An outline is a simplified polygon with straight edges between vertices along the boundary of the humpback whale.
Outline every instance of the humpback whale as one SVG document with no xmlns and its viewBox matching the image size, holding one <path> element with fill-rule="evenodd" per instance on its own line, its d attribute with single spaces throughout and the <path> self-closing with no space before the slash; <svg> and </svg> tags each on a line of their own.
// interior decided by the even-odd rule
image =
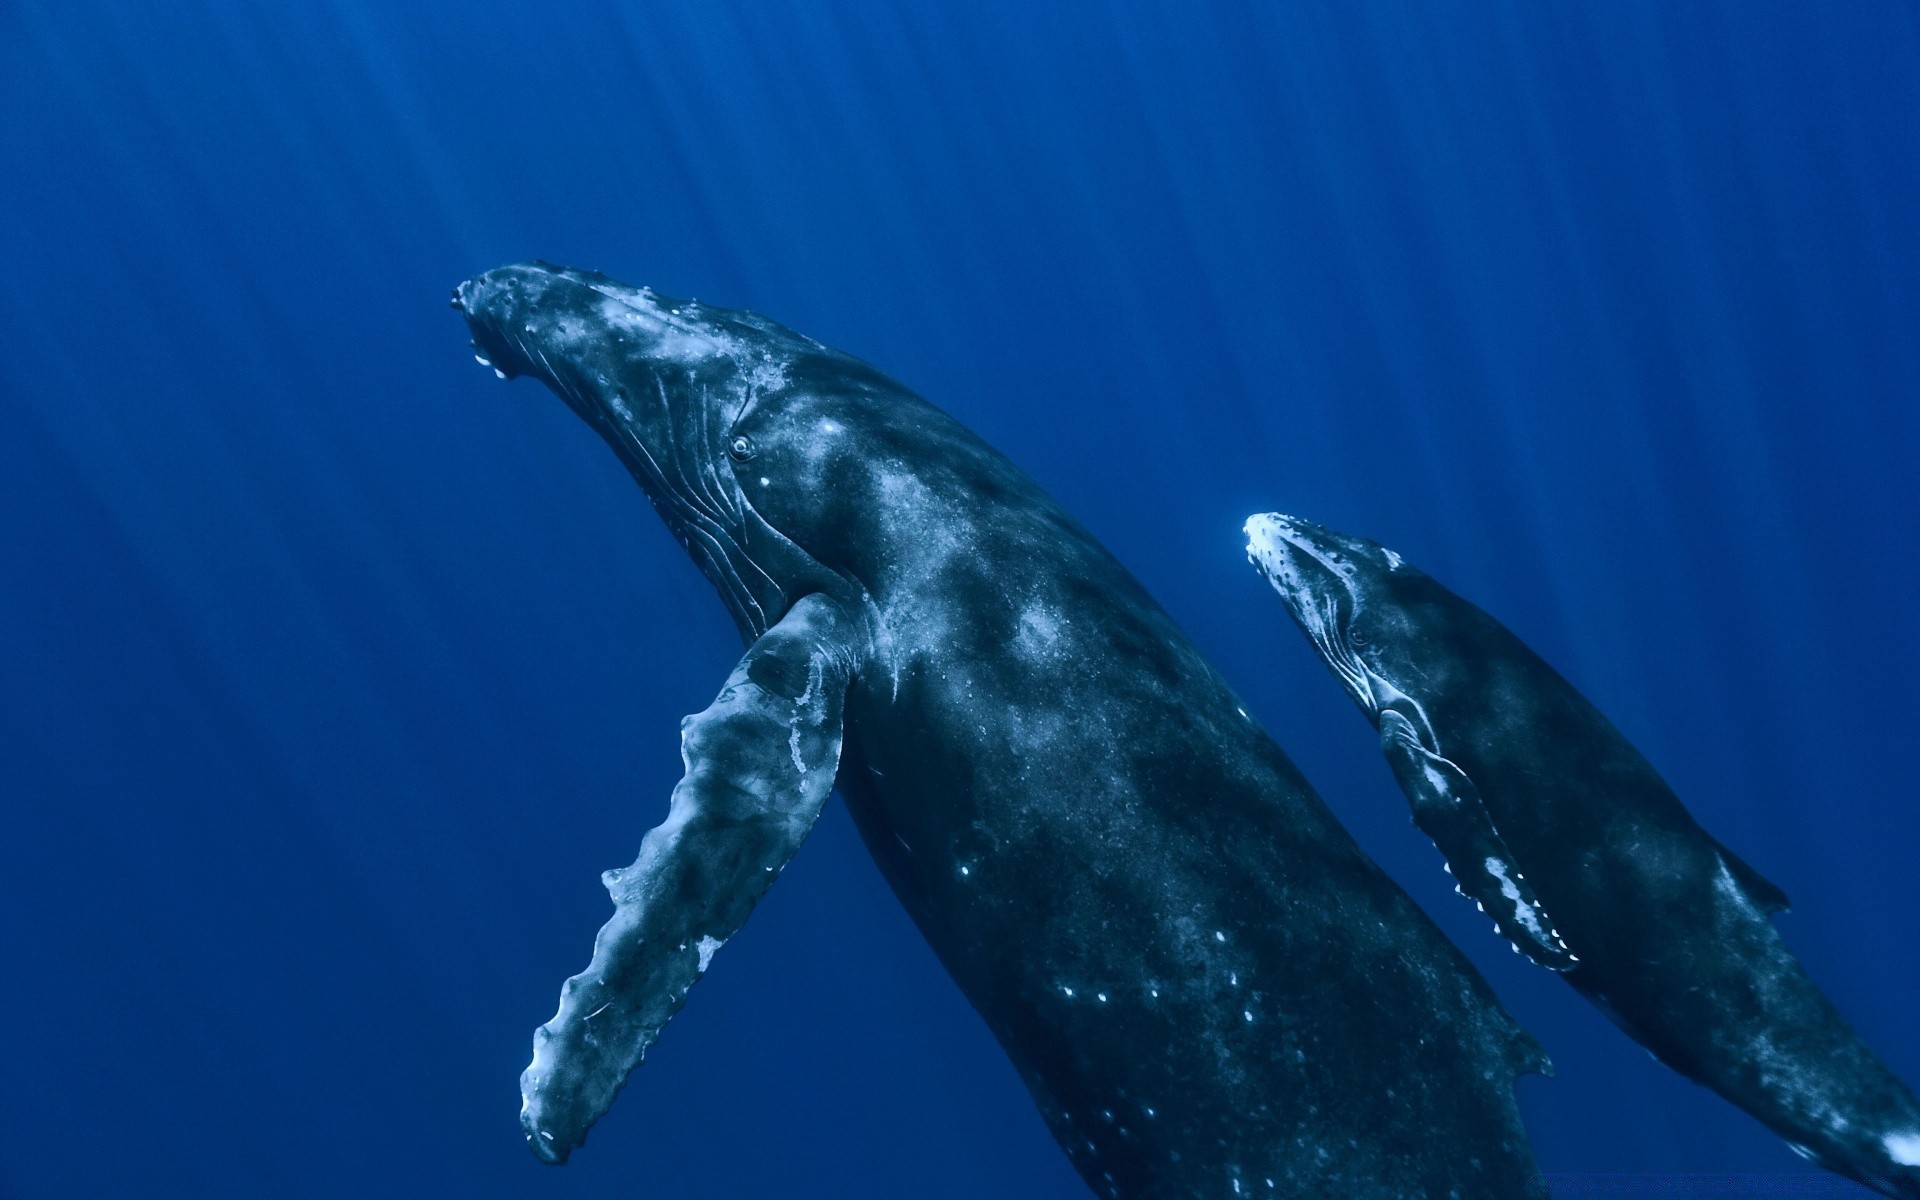
<svg viewBox="0 0 1920 1200">
<path fill-rule="evenodd" d="M 531 262 L 488 271 L 455 289 L 480 359 L 504 376 L 537 377 L 608 443 L 716 588 L 748 646 L 711 706 L 681 726 L 686 773 L 631 865 L 604 876 L 615 906 L 584 971 L 567 982 L 522 1078 L 524 1134 L 536 1155 L 557 1164 L 579 1145 L 719 950 L 798 847 L 836 784 L 890 887 L 1017 1068 L 1053 1135 L 1095 1193 L 1109 1197 L 1523 1197 L 1534 1169 L 1511 1091 L 1516 1073 L 1546 1070 L 1545 1058 L 1456 949 L 1351 840 L 1294 766 L 1166 614 L 1112 556 L 1020 470 L 953 419 L 875 369 L 757 315 L 675 300 L 598 275 Z"/>
<path fill-rule="evenodd" d="M 1461 892 L 1476 901 L 1518 951 L 1557 973 L 1666 1065 L 1715 1091 L 1777 1132 L 1800 1154 L 1889 1196 L 1920 1197 L 1920 1102 L 1869 1050 L 1794 959 L 1770 919 L 1788 906 L 1784 893 L 1700 827 L 1655 770 L 1600 712 L 1507 628 L 1380 544 L 1276 513 L 1248 520 L 1249 555 L 1338 680 L 1379 730 L 1384 755 L 1413 808 L 1415 822 L 1439 846 Z"/>
</svg>

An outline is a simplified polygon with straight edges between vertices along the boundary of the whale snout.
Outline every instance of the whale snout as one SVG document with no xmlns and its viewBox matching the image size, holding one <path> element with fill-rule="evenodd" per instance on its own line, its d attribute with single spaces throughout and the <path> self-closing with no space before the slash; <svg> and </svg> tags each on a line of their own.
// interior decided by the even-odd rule
<svg viewBox="0 0 1920 1200">
<path fill-rule="evenodd" d="M 533 260 L 488 270 L 454 287 L 450 305 L 466 318 L 477 359 L 504 378 L 528 375 L 546 382 L 575 408 L 592 408 L 592 394 L 622 368 L 630 350 L 643 351 L 628 315 L 637 297 L 652 300 L 647 289 L 626 289 L 600 274 Z"/>
<path fill-rule="evenodd" d="M 559 268 L 537 261 L 493 269 L 466 280 L 454 287 L 449 305 L 464 317 L 471 333 L 473 349 L 478 360 L 504 378 L 536 373 L 536 315 L 551 304 L 553 288 L 566 274 Z"/>
<path fill-rule="evenodd" d="M 454 287 L 450 305 L 466 318 L 480 361 L 506 376 L 530 375 L 549 381 L 565 396 L 572 390 L 567 374 L 604 378 L 633 369 L 701 370 L 752 356 L 729 320 L 734 314 L 662 295 L 646 287 L 629 287 L 598 273 L 533 260 L 489 270 Z"/>
<path fill-rule="evenodd" d="M 1244 525 L 1250 559 L 1278 585 L 1305 587 L 1311 579 L 1317 587 L 1335 585 L 1348 592 L 1362 586 L 1362 580 L 1373 580 L 1386 573 L 1402 571 L 1404 563 L 1397 554 L 1376 542 L 1339 532 L 1307 520 L 1276 512 L 1251 516 Z"/>
<path fill-rule="evenodd" d="M 1301 522 L 1285 514 L 1275 512 L 1253 515 L 1243 525 L 1249 560 L 1285 594 L 1290 589 L 1300 587 L 1306 576 L 1299 568 L 1301 555 L 1316 563 L 1320 557 L 1315 550 L 1313 540 L 1303 531 Z"/>
</svg>

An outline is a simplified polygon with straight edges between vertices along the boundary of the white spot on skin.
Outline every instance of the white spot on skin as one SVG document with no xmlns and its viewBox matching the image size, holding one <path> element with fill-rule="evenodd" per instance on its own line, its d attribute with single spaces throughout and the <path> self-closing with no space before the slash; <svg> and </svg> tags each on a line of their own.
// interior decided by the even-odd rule
<svg viewBox="0 0 1920 1200">
<path fill-rule="evenodd" d="M 1215 931 L 1214 937 L 1217 942 L 1223 943 L 1227 940 L 1223 931 Z"/>
<path fill-rule="evenodd" d="M 714 954 L 723 944 L 722 940 L 707 936 L 702 936 L 696 944 L 696 948 L 698 955 L 698 970 L 702 972 L 706 971 Z"/>
<path fill-rule="evenodd" d="M 1070 987 L 1062 986 L 1062 991 L 1065 996 L 1069 998 L 1074 996 L 1074 990 Z"/>
<path fill-rule="evenodd" d="M 1024 608 L 1019 618 L 1014 643 L 1016 651 L 1028 658 L 1050 658 L 1058 654 L 1064 621 L 1057 612 L 1039 603 L 1033 603 Z"/>
<path fill-rule="evenodd" d="M 1906 1132 L 1892 1135 L 1886 1138 L 1883 1143 L 1890 1158 L 1897 1164 L 1904 1166 L 1920 1166 L 1920 1132 Z"/>
</svg>

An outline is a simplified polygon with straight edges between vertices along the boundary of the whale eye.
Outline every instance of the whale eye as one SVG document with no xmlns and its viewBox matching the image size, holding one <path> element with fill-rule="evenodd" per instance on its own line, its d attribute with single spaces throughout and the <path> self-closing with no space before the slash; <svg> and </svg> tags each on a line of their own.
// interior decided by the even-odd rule
<svg viewBox="0 0 1920 1200">
<path fill-rule="evenodd" d="M 1368 641 L 1364 634 L 1354 630 L 1350 635 L 1349 639 L 1354 646 L 1365 646 Z"/>
<path fill-rule="evenodd" d="M 744 435 L 735 435 L 728 444 L 728 453 L 735 461 L 744 462 L 752 458 L 755 452 L 752 441 Z"/>
</svg>

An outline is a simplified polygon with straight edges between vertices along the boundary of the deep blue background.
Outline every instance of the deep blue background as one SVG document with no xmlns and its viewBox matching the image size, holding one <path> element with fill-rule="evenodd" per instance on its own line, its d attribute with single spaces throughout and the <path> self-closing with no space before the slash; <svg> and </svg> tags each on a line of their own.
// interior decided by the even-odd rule
<svg viewBox="0 0 1920 1200">
<path fill-rule="evenodd" d="M 1505 619 L 1583 687 L 1659 765 L 1705 823 L 1795 897 L 1786 932 L 1843 1010 L 1906 1078 L 1920 1081 L 1920 884 L 1914 879 L 1920 392 L 1920 20 L 1912 3 L 1275 4 L 939 3 L 159 4 L 0 3 L 0 1193 L 10 1196 L 1081 1196 L 1009 1068 L 883 888 L 838 804 L 569 1169 L 539 1168 L 516 1133 L 516 1073 L 608 908 L 596 872 L 628 861 L 678 773 L 676 718 L 705 706 L 739 650 L 719 605 L 602 444 L 537 385 L 501 386 L 472 362 L 446 289 L 476 270 L 535 255 L 770 315 L 878 363 L 1003 447 L 1099 534 L 1193 632 L 1361 839 L 1457 938 L 1558 1061 L 1559 1077 L 1520 1085 L 1541 1163 L 1551 1170 L 1804 1170 L 1756 1123 L 1660 1068 L 1551 977 L 1515 959 L 1451 893 L 1361 721 L 1240 555 L 1240 519 L 1276 507 L 1381 538 Z"/>
</svg>

